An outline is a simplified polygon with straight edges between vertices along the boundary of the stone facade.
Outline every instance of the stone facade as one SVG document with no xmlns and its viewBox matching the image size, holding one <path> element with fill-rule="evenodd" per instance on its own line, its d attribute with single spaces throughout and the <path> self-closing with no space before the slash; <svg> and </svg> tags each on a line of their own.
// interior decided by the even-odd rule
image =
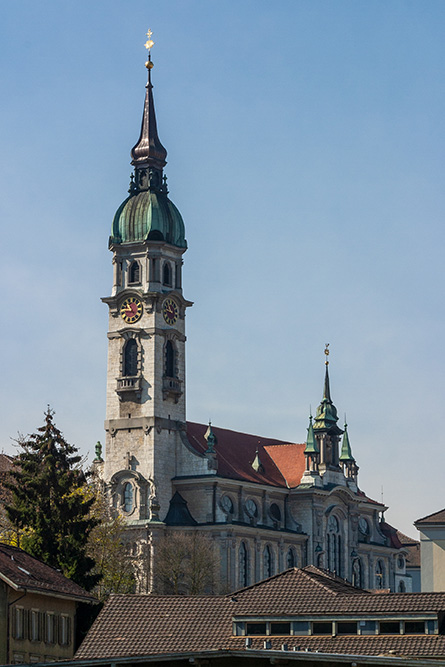
<svg viewBox="0 0 445 667">
<path fill-rule="evenodd" d="M 113 507 L 126 518 L 128 542 L 140 568 L 140 590 L 151 590 L 151 573 L 158 542 L 167 530 L 200 531 L 212 537 L 221 565 L 221 580 L 225 589 L 234 589 L 272 575 L 288 567 L 312 564 L 331 570 L 363 587 L 411 590 L 403 563 L 404 550 L 381 519 L 384 506 L 366 497 L 358 488 L 356 464 L 351 452 L 347 433 L 338 427 L 336 409 L 330 397 L 328 369 L 327 365 L 324 392 L 313 426 L 310 422 L 307 441 L 301 445 L 261 439 L 259 445 L 253 436 L 185 422 L 185 313 L 190 304 L 182 293 L 182 256 L 186 249 L 182 217 L 168 198 L 163 170 L 166 153 L 157 136 L 150 71 L 140 139 L 132 151 L 135 175 L 130 186 L 130 197 L 120 206 L 114 220 L 110 248 L 113 254 L 113 285 L 110 297 L 102 299 L 109 306 L 107 403 L 105 463 L 95 462 L 109 487 Z M 182 503 L 182 516 L 176 503 Z"/>
</svg>

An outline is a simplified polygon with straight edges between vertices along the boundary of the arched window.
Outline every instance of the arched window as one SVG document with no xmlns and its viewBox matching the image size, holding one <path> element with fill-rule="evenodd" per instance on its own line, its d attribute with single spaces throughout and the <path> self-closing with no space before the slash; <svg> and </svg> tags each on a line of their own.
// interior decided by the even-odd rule
<svg viewBox="0 0 445 667">
<path fill-rule="evenodd" d="M 171 286 L 172 282 L 171 277 L 172 279 L 172 274 L 170 264 L 166 261 L 163 266 L 163 284 L 167 286 Z"/>
<path fill-rule="evenodd" d="M 176 376 L 175 369 L 175 350 L 172 342 L 169 339 L 166 344 L 165 353 L 165 375 L 172 378 Z"/>
<path fill-rule="evenodd" d="M 295 551 L 293 547 L 289 547 L 287 554 L 287 567 L 289 568 L 296 567 L 297 563 L 296 555 Z"/>
<path fill-rule="evenodd" d="M 124 352 L 123 375 L 126 376 L 137 376 L 137 363 L 138 349 L 136 340 L 132 338 L 133 339 L 129 339 L 125 345 Z"/>
<path fill-rule="evenodd" d="M 264 549 L 263 554 L 263 574 L 264 578 L 271 577 L 274 573 L 274 569 L 273 556 L 271 548 L 267 545 Z"/>
<path fill-rule="evenodd" d="M 338 576 L 342 576 L 342 548 L 340 530 L 339 521 L 333 514 L 329 518 L 327 528 L 327 564 L 330 571 L 335 572 Z"/>
<path fill-rule="evenodd" d="M 133 487 L 131 483 L 127 482 L 124 487 L 123 498 L 124 502 L 123 503 L 123 507 L 125 512 L 131 512 L 133 508 Z"/>
<path fill-rule="evenodd" d="M 385 574 L 385 569 L 384 564 L 382 560 L 378 560 L 376 564 L 375 571 L 375 589 L 381 589 L 385 588 L 386 583 Z"/>
<path fill-rule="evenodd" d="M 406 586 L 404 581 L 400 581 L 398 587 L 398 592 L 402 593 L 406 592 Z"/>
<path fill-rule="evenodd" d="M 244 542 L 241 542 L 239 549 L 239 584 L 241 587 L 245 587 L 249 585 L 248 568 L 248 554 L 246 546 Z"/>
<path fill-rule="evenodd" d="M 352 566 L 352 584 L 357 587 L 363 588 L 363 583 L 362 566 L 360 558 L 356 557 L 354 560 Z"/>
<path fill-rule="evenodd" d="M 135 260 L 131 263 L 129 271 L 129 283 L 140 283 L 140 267 L 139 262 Z"/>
</svg>

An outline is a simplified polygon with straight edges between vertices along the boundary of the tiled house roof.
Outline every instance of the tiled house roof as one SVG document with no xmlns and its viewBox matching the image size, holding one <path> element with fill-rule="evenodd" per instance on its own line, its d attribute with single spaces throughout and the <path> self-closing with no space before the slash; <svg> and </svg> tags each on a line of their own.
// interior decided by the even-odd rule
<svg viewBox="0 0 445 667">
<path fill-rule="evenodd" d="M 415 526 L 417 527 L 423 525 L 445 524 L 445 508 L 441 510 L 426 516 L 415 521 Z"/>
<path fill-rule="evenodd" d="M 88 602 L 96 602 L 95 597 L 67 578 L 54 568 L 49 566 L 18 548 L 10 545 L 0 544 L 0 579 L 16 590 L 24 590 L 44 594 L 57 595 Z"/>
<path fill-rule="evenodd" d="M 301 569 L 294 568 L 225 597 L 196 597 L 137 595 L 113 595 L 98 617 L 76 655 L 80 659 L 99 659 L 210 650 L 245 650 L 245 637 L 233 635 L 233 623 L 244 619 L 264 619 L 285 620 L 303 618 L 384 618 L 407 615 L 425 614 L 431 617 L 445 611 L 445 593 L 393 593 L 380 595 L 355 588 L 336 577 L 311 566 Z M 283 641 L 302 650 L 308 649 L 319 652 L 364 655 L 379 655 L 390 652 L 406 656 L 445 657 L 445 636 L 440 634 L 382 635 L 315 635 L 269 636 L 271 647 L 279 649 Z M 252 636 L 252 649 L 263 648 L 264 636 Z"/>
<path fill-rule="evenodd" d="M 407 549 L 408 553 L 406 561 L 408 567 L 420 567 L 421 563 L 420 558 L 420 542 L 416 540 L 405 535 L 399 531 L 397 531 L 397 535 L 404 549 Z"/>
</svg>

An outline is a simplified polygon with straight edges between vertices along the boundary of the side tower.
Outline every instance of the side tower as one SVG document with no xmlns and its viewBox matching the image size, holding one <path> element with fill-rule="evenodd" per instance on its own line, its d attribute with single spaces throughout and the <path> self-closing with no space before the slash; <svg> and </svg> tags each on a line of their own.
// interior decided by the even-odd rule
<svg viewBox="0 0 445 667">
<path fill-rule="evenodd" d="M 102 299 L 109 307 L 106 433 L 104 479 L 110 486 L 114 506 L 122 512 L 132 526 L 163 518 L 167 512 L 172 493 L 171 481 L 176 473 L 177 452 L 185 425 L 185 310 L 192 304 L 184 299 L 182 292 L 182 256 L 187 247 L 183 220 L 178 210 L 168 197 L 166 178 L 163 173 L 167 153 L 158 137 L 152 89 L 150 48 L 154 45 L 149 36 L 147 69 L 148 76 L 140 137 L 131 152 L 134 173 L 131 177 L 129 195 L 117 210 L 112 225 L 109 247 L 113 254 L 113 285 L 111 296 Z"/>
</svg>

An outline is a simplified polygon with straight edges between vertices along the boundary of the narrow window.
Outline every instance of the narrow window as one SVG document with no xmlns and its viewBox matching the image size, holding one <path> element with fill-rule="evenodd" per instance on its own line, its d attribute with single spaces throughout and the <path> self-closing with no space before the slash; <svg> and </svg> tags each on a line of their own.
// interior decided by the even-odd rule
<svg viewBox="0 0 445 667">
<path fill-rule="evenodd" d="M 55 643 L 55 616 L 51 611 L 46 613 L 45 623 L 46 627 L 45 638 L 46 643 L 52 644 Z"/>
<path fill-rule="evenodd" d="M 288 550 L 287 555 L 287 567 L 289 568 L 296 567 L 296 558 L 294 549 L 291 546 Z"/>
<path fill-rule="evenodd" d="M 70 645 L 70 617 L 66 615 L 61 615 L 60 620 L 60 644 L 65 645 Z"/>
<path fill-rule="evenodd" d="M 140 283 L 140 267 L 139 263 L 136 260 L 131 263 L 129 271 L 129 283 L 135 284 Z"/>
<path fill-rule="evenodd" d="M 132 484 L 128 482 L 128 483 L 125 484 L 124 489 L 124 496 L 123 500 L 124 500 L 123 504 L 125 513 L 126 512 L 131 512 L 133 508 L 133 489 Z"/>
<path fill-rule="evenodd" d="M 24 609 L 16 606 L 15 611 L 15 630 L 14 637 L 17 639 L 24 639 Z"/>
<path fill-rule="evenodd" d="M 406 586 L 404 581 L 400 581 L 398 587 L 398 592 L 402 593 L 406 592 Z"/>
<path fill-rule="evenodd" d="M 39 612 L 33 609 L 30 613 L 31 613 L 30 624 L 30 639 L 33 641 L 40 641 L 39 622 Z"/>
<path fill-rule="evenodd" d="M 171 268 L 169 263 L 165 262 L 163 266 L 163 284 L 167 286 L 171 286 L 172 282 L 171 277 Z"/>
<path fill-rule="evenodd" d="M 165 375 L 172 378 L 176 376 L 175 373 L 175 351 L 172 343 L 169 339 L 166 344 L 165 353 Z"/>
<path fill-rule="evenodd" d="M 273 555 L 271 550 L 269 546 L 265 546 L 263 553 L 263 572 L 264 578 L 270 577 L 274 574 L 273 561 Z"/>
<path fill-rule="evenodd" d="M 239 584 L 242 588 L 248 586 L 248 558 L 247 549 L 245 543 L 242 541 L 239 550 Z"/>
<path fill-rule="evenodd" d="M 124 376 L 137 376 L 137 352 L 138 352 L 136 340 L 132 338 L 125 343 L 124 354 L 124 365 L 123 363 Z"/>
<path fill-rule="evenodd" d="M 340 576 L 342 575 L 341 541 L 340 530 L 338 519 L 333 515 L 331 515 L 328 521 L 327 532 L 327 551 L 328 569 Z"/>
</svg>

